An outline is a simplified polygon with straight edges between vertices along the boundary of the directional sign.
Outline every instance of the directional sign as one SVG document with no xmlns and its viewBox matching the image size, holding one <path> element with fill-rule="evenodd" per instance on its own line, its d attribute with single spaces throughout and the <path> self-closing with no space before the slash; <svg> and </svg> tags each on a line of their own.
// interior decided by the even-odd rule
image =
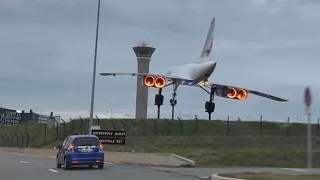
<svg viewBox="0 0 320 180">
<path fill-rule="evenodd" d="M 121 130 L 117 130 L 99 129 L 92 129 L 92 135 L 96 135 L 99 139 L 101 143 L 106 144 L 124 145 L 125 145 L 126 131 Z"/>
</svg>

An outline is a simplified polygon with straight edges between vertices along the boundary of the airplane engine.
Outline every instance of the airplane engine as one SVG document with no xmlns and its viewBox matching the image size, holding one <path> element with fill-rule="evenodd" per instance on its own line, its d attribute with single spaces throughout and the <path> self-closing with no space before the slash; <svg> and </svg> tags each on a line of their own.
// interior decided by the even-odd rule
<svg viewBox="0 0 320 180">
<path fill-rule="evenodd" d="M 243 89 L 237 89 L 237 99 L 239 100 L 243 100 L 247 99 L 248 95 L 248 94 L 247 90 Z"/>
<path fill-rule="evenodd" d="M 248 92 L 244 89 L 228 88 L 230 87 L 225 86 L 224 87 L 218 88 L 216 90 L 216 95 L 224 98 L 235 99 L 239 100 L 243 100 L 247 99 L 248 95 Z"/>
<path fill-rule="evenodd" d="M 150 75 L 146 75 L 145 77 L 144 75 L 143 81 L 143 85 L 148 86 L 146 87 L 151 87 L 162 88 L 166 86 L 166 80 L 165 78 L 160 76 L 155 76 L 157 77 Z"/>
</svg>

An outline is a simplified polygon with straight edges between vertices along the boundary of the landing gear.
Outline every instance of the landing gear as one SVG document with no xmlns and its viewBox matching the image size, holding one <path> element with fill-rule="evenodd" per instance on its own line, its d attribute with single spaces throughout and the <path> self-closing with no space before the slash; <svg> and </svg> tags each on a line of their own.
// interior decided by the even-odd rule
<svg viewBox="0 0 320 180">
<path fill-rule="evenodd" d="M 201 88 L 209 94 L 210 94 L 210 97 L 209 102 L 208 100 L 205 104 L 205 112 L 207 112 L 209 117 L 209 120 L 211 120 L 211 115 L 213 111 L 214 113 L 215 107 L 215 103 L 213 102 L 214 100 L 215 87 L 211 87 L 211 92 L 209 92 L 205 89 L 202 86 Z"/>
<path fill-rule="evenodd" d="M 172 99 L 170 99 L 170 104 L 172 107 L 172 119 L 174 119 L 174 108 L 177 103 L 176 97 L 177 95 L 176 91 L 177 93 L 177 89 L 179 85 L 178 83 L 174 83 L 173 86 L 173 90 Z"/>
</svg>

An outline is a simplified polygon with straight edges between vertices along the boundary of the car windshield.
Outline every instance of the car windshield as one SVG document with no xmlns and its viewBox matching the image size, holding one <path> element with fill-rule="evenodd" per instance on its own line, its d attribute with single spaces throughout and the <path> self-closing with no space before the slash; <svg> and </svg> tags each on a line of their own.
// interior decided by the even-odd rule
<svg viewBox="0 0 320 180">
<path fill-rule="evenodd" d="M 73 145 L 76 146 L 98 146 L 99 144 L 99 139 L 94 137 L 78 137 L 80 138 L 75 138 L 73 141 Z"/>
</svg>

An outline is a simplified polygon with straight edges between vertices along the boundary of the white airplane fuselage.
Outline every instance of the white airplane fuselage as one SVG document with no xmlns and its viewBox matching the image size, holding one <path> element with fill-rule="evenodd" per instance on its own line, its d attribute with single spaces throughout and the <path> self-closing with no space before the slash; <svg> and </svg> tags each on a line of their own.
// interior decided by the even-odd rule
<svg viewBox="0 0 320 180">
<path fill-rule="evenodd" d="M 182 79 L 190 79 L 196 83 L 200 82 L 201 81 L 207 81 L 210 76 L 211 76 L 215 69 L 217 64 L 217 62 L 213 61 L 205 61 L 203 62 L 194 62 L 180 65 L 172 67 L 170 69 L 167 73 L 166 75 L 171 76 L 179 77 Z"/>
</svg>

